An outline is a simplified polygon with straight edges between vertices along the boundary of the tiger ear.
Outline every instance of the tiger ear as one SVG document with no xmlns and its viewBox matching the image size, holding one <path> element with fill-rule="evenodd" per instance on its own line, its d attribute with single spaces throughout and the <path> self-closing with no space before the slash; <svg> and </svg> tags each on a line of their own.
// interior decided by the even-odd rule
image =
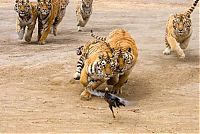
<svg viewBox="0 0 200 134">
<path fill-rule="evenodd" d="M 18 0 L 14 1 L 17 3 L 18 3 Z"/>
</svg>

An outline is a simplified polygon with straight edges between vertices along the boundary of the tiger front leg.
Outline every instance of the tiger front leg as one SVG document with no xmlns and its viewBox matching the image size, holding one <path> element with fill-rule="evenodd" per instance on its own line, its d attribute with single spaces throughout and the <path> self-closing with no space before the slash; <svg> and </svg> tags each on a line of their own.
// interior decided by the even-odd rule
<svg viewBox="0 0 200 134">
<path fill-rule="evenodd" d="M 81 74 L 80 80 L 81 84 L 85 87 L 84 91 L 82 92 L 80 96 L 81 98 L 81 100 L 90 100 L 91 98 L 91 94 L 90 92 L 95 89 L 104 82 L 106 81 L 102 80 L 98 80 L 92 81 L 88 81 L 89 78 L 87 77 L 89 77 L 87 73 L 86 72 L 86 67 L 84 67 Z"/>
<path fill-rule="evenodd" d="M 56 17 L 54 22 L 53 25 L 53 32 L 54 36 L 56 36 L 58 31 L 57 30 L 58 25 L 59 25 L 62 20 L 64 16 L 65 15 L 61 16 L 63 15 Z"/>
<path fill-rule="evenodd" d="M 115 75 L 108 80 L 107 81 L 107 85 L 114 85 L 118 83 L 119 81 L 119 76 L 117 75 Z"/>
<path fill-rule="evenodd" d="M 176 40 L 176 39 L 171 36 L 166 38 L 168 39 L 167 40 L 171 48 L 171 51 L 175 51 L 177 54 L 179 58 L 185 58 L 185 55 L 183 51 L 179 45 L 179 44 Z"/>
<path fill-rule="evenodd" d="M 95 90 L 95 89 L 101 85 L 101 84 L 105 82 L 104 80 L 94 80 L 96 81 L 89 82 L 89 83 L 85 89 L 81 94 L 81 99 L 84 100 L 90 100 L 91 98 L 91 91 Z"/>
<path fill-rule="evenodd" d="M 38 43 L 42 35 L 43 25 L 42 24 L 42 20 L 40 19 L 38 19 Z"/>
<path fill-rule="evenodd" d="M 171 49 L 169 44 L 167 40 L 167 37 L 165 37 L 165 41 L 166 47 L 164 51 L 163 52 L 164 55 L 170 55 L 171 53 Z M 167 35 L 166 34 L 166 36 L 167 36 Z"/>
<path fill-rule="evenodd" d="M 78 30 L 79 32 L 83 30 L 81 29 L 86 26 L 84 25 L 88 24 L 87 23 L 89 19 L 90 18 L 86 18 L 84 19 L 81 15 L 77 15 L 77 19 L 78 23 L 77 24 Z"/>
<path fill-rule="evenodd" d="M 129 73 L 130 75 L 131 70 L 128 71 L 124 73 L 124 74 L 119 76 L 119 80 L 118 83 L 113 86 L 112 92 L 119 94 L 122 94 L 123 90 L 122 92 L 122 87 L 126 82 L 127 84 Z"/>
<path fill-rule="evenodd" d="M 187 48 L 189 44 L 190 38 L 186 38 L 188 39 L 184 40 L 184 42 L 180 43 L 181 50 L 182 49 L 186 49 Z"/>
<path fill-rule="evenodd" d="M 27 32 L 25 36 L 25 41 L 30 42 L 32 37 L 33 31 L 35 27 L 35 23 L 33 24 L 31 24 L 31 25 L 27 27 Z"/>
<path fill-rule="evenodd" d="M 23 26 L 21 25 L 19 20 L 17 18 L 16 25 L 16 30 L 18 35 L 18 39 L 22 40 L 24 36 L 25 31 L 25 27 L 27 26 Z"/>
<path fill-rule="evenodd" d="M 43 25 L 42 34 L 40 40 L 39 38 L 39 43 L 40 45 L 44 45 L 48 35 L 50 32 L 52 24 L 53 21 L 48 22 L 47 24 Z"/>
</svg>

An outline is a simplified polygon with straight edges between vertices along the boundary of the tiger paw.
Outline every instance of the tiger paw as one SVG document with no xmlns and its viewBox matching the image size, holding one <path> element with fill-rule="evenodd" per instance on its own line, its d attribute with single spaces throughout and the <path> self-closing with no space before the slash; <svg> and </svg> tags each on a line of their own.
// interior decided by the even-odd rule
<svg viewBox="0 0 200 134">
<path fill-rule="evenodd" d="M 111 93 L 116 94 L 122 94 L 122 88 L 113 88 L 111 91 Z"/>
<path fill-rule="evenodd" d="M 45 41 L 39 41 L 39 45 L 44 45 L 45 43 Z"/>
<path fill-rule="evenodd" d="M 82 31 L 81 27 L 79 25 L 77 31 L 80 32 Z"/>
<path fill-rule="evenodd" d="M 87 101 L 91 99 L 91 94 L 86 90 L 85 90 L 81 93 L 80 98 L 81 96 L 81 100 L 83 100 Z"/>
<path fill-rule="evenodd" d="M 185 57 L 185 55 L 182 49 L 179 49 L 177 52 L 177 54 L 180 59 L 184 59 Z"/>
<path fill-rule="evenodd" d="M 18 33 L 18 39 L 21 40 L 23 39 L 24 34 L 22 33 Z"/>
<path fill-rule="evenodd" d="M 168 48 L 165 48 L 165 50 L 163 52 L 164 55 L 170 55 L 171 51 L 170 48 L 166 47 Z"/>
<path fill-rule="evenodd" d="M 25 39 L 25 41 L 30 42 L 31 41 L 31 37 L 26 36 Z"/>
<path fill-rule="evenodd" d="M 183 53 L 180 55 L 179 56 L 180 59 L 184 59 L 185 58 L 185 54 Z"/>
<path fill-rule="evenodd" d="M 53 28 L 53 33 L 55 37 L 57 34 L 57 28 Z"/>
<path fill-rule="evenodd" d="M 24 36 L 25 31 L 24 30 L 20 30 L 19 32 L 18 30 L 18 39 L 22 40 Z"/>
</svg>

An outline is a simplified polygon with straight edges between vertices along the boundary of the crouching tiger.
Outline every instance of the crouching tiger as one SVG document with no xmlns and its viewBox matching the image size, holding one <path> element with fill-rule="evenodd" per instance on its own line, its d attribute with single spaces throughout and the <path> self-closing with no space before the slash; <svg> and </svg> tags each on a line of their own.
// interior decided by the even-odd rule
<svg viewBox="0 0 200 134">
<path fill-rule="evenodd" d="M 32 37 L 33 31 L 34 30 L 37 18 L 37 3 L 35 2 L 29 2 L 29 0 L 16 0 L 14 10 L 18 13 L 16 23 L 16 30 L 18 34 L 18 38 L 21 39 L 23 39 L 26 27 L 27 27 L 27 31 L 25 37 L 25 41 L 30 42 Z"/>
<path fill-rule="evenodd" d="M 112 93 L 113 92 L 119 94 L 119 93 L 122 94 L 122 87 L 128 80 L 128 78 L 137 60 L 138 54 L 138 52 L 136 44 L 134 40 L 128 32 L 123 29 L 115 29 L 106 37 L 101 37 L 91 33 L 91 36 L 98 40 L 104 41 L 110 45 L 110 46 L 113 50 L 114 59 L 116 59 L 116 63 L 114 71 L 115 75 L 108 80 L 107 79 L 107 84 L 109 85 L 113 85 Z"/>
<path fill-rule="evenodd" d="M 78 62 L 77 68 L 80 72 L 81 69 L 80 80 L 81 84 L 85 87 L 85 89 L 81 94 L 81 99 L 85 100 L 89 100 L 91 97 L 91 95 L 97 87 L 113 76 L 113 68 L 115 63 L 113 58 L 112 51 L 105 42 L 88 42 L 83 48 L 84 51 L 81 56 Z"/>
<path fill-rule="evenodd" d="M 138 54 L 138 52 L 136 44 L 134 40 L 129 33 L 122 29 L 116 29 L 111 32 L 108 37 L 103 37 L 97 36 L 92 33 L 91 32 L 91 36 L 95 38 L 98 42 L 99 41 L 105 42 L 110 50 L 112 50 L 113 58 L 114 61 L 112 65 L 114 66 L 112 67 L 114 72 L 113 76 L 108 80 L 107 79 L 107 84 L 109 85 L 113 85 L 112 93 L 122 93 L 122 86 L 128 81 L 128 77 L 130 74 L 137 60 Z M 82 67 L 83 69 L 85 57 L 85 52 L 87 52 L 89 45 L 86 47 L 84 47 L 82 46 L 77 49 L 77 55 L 81 55 L 80 54 L 84 55 L 84 56 L 82 56 L 77 64 L 77 68 L 76 72 L 74 76 L 74 79 L 79 79 L 82 72 Z"/>
<path fill-rule="evenodd" d="M 166 33 L 165 37 L 166 47 L 164 51 L 163 52 L 164 55 L 168 55 L 172 52 L 170 51 L 175 51 L 179 57 L 180 58 L 185 58 L 185 53 L 184 55 L 183 49 L 186 49 L 189 43 L 190 38 L 192 33 L 191 22 L 190 14 L 191 16 L 191 14 L 195 8 L 199 0 L 195 0 L 194 4 L 193 5 L 190 9 L 183 13 L 178 13 L 174 15 L 171 15 L 168 20 L 166 28 Z"/>
</svg>

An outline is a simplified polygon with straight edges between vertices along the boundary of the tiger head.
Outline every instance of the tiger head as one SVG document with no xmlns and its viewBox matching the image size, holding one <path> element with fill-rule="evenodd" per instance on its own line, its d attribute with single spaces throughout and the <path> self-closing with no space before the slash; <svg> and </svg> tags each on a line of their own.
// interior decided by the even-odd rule
<svg viewBox="0 0 200 134">
<path fill-rule="evenodd" d="M 124 70 L 125 71 L 132 67 L 133 63 L 133 60 L 132 49 L 130 48 L 123 49 L 125 48 L 121 49 L 115 49 L 114 53 L 113 53 L 115 61 L 115 69 L 114 67 L 115 72 L 121 75 L 124 74 Z"/>
<path fill-rule="evenodd" d="M 176 35 L 181 36 L 188 35 L 190 33 L 191 25 L 191 21 L 190 16 L 189 16 L 186 14 L 177 14 L 175 15 L 174 16 L 173 25 L 174 31 Z"/>
<path fill-rule="evenodd" d="M 82 0 L 82 4 L 86 7 L 88 8 L 91 7 L 93 0 Z"/>
<path fill-rule="evenodd" d="M 69 0 L 61 0 L 61 10 L 66 8 L 69 3 Z"/>
<path fill-rule="evenodd" d="M 30 3 L 29 0 L 16 0 L 14 9 L 19 15 L 21 17 L 27 16 L 31 14 L 31 12 L 32 8 Z"/>
<path fill-rule="evenodd" d="M 51 0 L 38 0 L 38 7 L 37 5 L 38 12 L 40 15 L 45 16 L 49 15 L 51 11 L 52 5 Z"/>
<path fill-rule="evenodd" d="M 99 77 L 106 79 L 108 79 L 112 76 L 113 76 L 114 71 L 113 67 L 115 66 L 114 60 L 112 54 L 109 55 L 108 53 L 103 55 L 101 52 L 98 56 L 97 60 L 94 62 L 96 62 L 95 67 L 96 65 L 96 72 Z"/>
</svg>

